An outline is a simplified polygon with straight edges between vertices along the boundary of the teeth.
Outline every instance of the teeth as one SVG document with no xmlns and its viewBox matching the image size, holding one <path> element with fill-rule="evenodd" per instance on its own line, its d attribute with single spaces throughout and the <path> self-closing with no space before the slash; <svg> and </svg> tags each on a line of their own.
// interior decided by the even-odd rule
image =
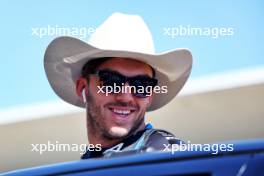
<svg viewBox="0 0 264 176">
<path fill-rule="evenodd" d="M 126 115 L 130 113 L 132 111 L 128 110 L 125 110 L 113 109 L 114 112 L 122 115 Z"/>
</svg>

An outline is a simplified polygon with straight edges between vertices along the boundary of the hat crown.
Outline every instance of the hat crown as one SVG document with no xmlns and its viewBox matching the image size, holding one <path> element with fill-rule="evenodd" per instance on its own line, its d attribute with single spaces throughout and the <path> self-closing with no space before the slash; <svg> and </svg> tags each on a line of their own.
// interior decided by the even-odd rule
<svg viewBox="0 0 264 176">
<path fill-rule="evenodd" d="M 151 33 L 148 27 L 141 17 L 137 15 L 130 15 L 119 13 L 114 13 L 101 24 L 91 36 L 89 42 L 92 45 L 98 48 L 108 50 L 120 50 L 127 51 L 144 53 L 149 54 L 155 54 L 154 44 Z"/>
</svg>

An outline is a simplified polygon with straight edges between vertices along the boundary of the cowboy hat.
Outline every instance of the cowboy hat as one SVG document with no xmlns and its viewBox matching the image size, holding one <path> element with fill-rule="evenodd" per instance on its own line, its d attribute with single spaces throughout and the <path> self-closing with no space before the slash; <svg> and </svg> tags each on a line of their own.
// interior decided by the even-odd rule
<svg viewBox="0 0 264 176">
<path fill-rule="evenodd" d="M 143 20 L 140 16 L 123 14 L 119 13 L 114 13 L 104 22 L 100 25 L 92 35 L 88 43 L 82 41 L 78 39 L 70 37 L 59 37 L 53 40 L 47 47 L 44 58 L 44 67 L 49 82 L 54 91 L 60 98 L 73 105 L 81 107 L 85 107 L 84 102 L 77 96 L 75 88 L 76 81 L 81 75 L 81 69 L 90 59 L 109 57 L 118 57 L 129 58 L 141 61 L 148 64 L 153 67 L 156 73 L 156 79 L 158 79 L 158 86 L 167 86 L 167 93 L 155 94 L 152 104 L 146 111 L 152 111 L 160 108 L 165 105 L 173 99 L 181 89 L 190 75 L 192 64 L 192 54 L 186 49 L 177 49 L 159 54 L 155 53 L 154 45 L 151 33 Z"/>
</svg>

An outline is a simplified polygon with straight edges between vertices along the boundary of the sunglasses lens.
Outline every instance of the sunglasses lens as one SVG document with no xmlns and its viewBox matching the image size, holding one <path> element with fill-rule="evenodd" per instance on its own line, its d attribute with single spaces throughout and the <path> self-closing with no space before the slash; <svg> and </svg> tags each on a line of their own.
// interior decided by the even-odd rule
<svg viewBox="0 0 264 176">
<path fill-rule="evenodd" d="M 135 86 L 136 88 L 136 93 L 135 91 L 134 95 L 140 98 L 144 98 L 151 95 L 152 91 L 152 87 L 153 89 L 157 84 L 157 80 L 153 78 L 147 77 L 134 77 L 136 78 L 132 78 L 129 80 L 129 84 L 132 86 Z"/>
<path fill-rule="evenodd" d="M 110 71 L 99 71 L 98 76 L 99 74 L 100 81 L 102 82 L 103 86 L 107 86 L 111 87 L 109 86 L 114 87 L 115 85 L 118 86 L 122 86 L 123 80 L 122 75 L 120 75 L 117 73 Z"/>
<path fill-rule="evenodd" d="M 104 87 L 104 92 L 106 89 L 106 87 L 111 87 L 111 89 L 114 89 L 115 86 L 117 86 L 121 87 L 125 85 L 126 81 L 128 81 L 129 85 L 133 87 L 135 87 L 134 92 L 130 92 L 135 96 L 141 98 L 146 98 L 146 97 L 151 95 L 152 91 L 152 87 L 153 89 L 157 84 L 157 80 L 153 78 L 146 76 L 141 76 L 129 77 L 129 78 L 122 75 L 114 71 L 104 70 L 100 70 L 99 69 L 98 74 L 100 81 Z"/>
</svg>

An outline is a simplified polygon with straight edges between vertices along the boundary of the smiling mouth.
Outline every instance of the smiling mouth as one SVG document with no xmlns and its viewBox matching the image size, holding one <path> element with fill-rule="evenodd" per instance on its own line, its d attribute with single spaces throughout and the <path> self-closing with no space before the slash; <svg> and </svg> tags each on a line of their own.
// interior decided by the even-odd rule
<svg viewBox="0 0 264 176">
<path fill-rule="evenodd" d="M 113 112 L 115 114 L 122 117 L 125 117 L 133 113 L 134 112 L 136 111 L 134 109 L 130 109 L 122 108 L 123 109 L 113 107 L 109 107 L 109 110 Z"/>
</svg>

